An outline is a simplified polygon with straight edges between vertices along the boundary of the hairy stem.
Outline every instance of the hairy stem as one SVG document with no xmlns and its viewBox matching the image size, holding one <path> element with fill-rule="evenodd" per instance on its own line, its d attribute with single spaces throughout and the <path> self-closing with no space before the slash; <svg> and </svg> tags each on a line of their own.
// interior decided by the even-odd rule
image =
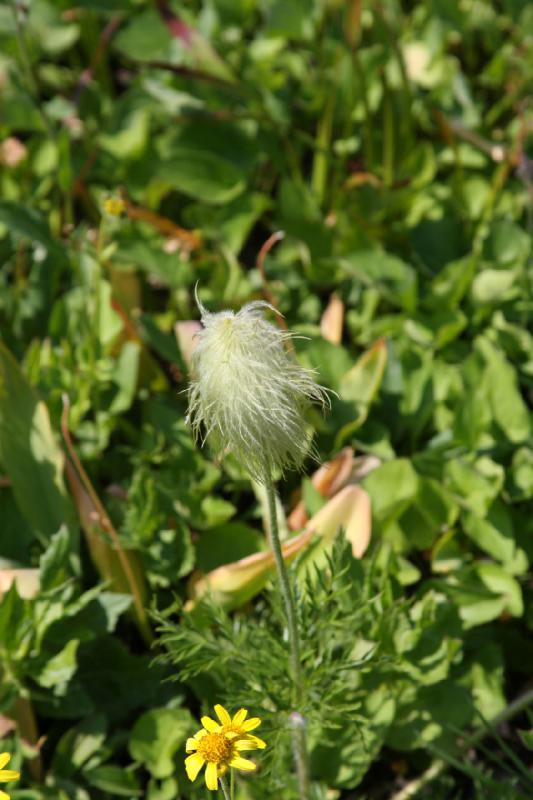
<svg viewBox="0 0 533 800">
<path fill-rule="evenodd" d="M 301 708 L 303 703 L 304 691 L 300 652 L 300 640 L 295 605 L 288 574 L 282 554 L 277 520 L 275 490 L 272 480 L 269 475 L 266 482 L 266 492 L 268 504 L 269 520 L 268 532 L 270 545 L 274 555 L 288 627 L 291 661 L 291 667 L 294 690 L 293 697 L 296 708 Z M 305 719 L 298 713 L 294 713 L 299 719 L 299 724 L 292 724 L 293 745 L 298 779 L 300 800 L 307 800 L 309 795 L 309 778 L 305 726 Z"/>
<path fill-rule="evenodd" d="M 219 781 L 222 789 L 225 800 L 230 800 L 230 796 L 227 783 L 225 778 L 223 777 L 219 777 Z"/>
</svg>

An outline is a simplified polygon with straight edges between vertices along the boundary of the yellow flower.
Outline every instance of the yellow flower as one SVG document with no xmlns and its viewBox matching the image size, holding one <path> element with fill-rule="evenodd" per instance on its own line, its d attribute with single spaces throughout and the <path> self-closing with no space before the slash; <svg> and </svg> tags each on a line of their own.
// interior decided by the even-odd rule
<svg viewBox="0 0 533 800">
<path fill-rule="evenodd" d="M 243 708 L 232 718 L 222 706 L 216 705 L 215 710 L 222 724 L 219 724 L 207 716 L 202 717 L 203 728 L 186 742 L 186 752 L 191 754 L 185 760 L 186 773 L 191 781 L 195 780 L 202 767 L 206 765 L 205 779 L 208 790 L 217 790 L 219 778 L 225 774 L 230 767 L 246 771 L 252 771 L 257 768 L 254 763 L 240 755 L 241 751 L 266 747 L 265 743 L 248 732 L 260 724 L 259 718 L 253 718 L 245 722 L 247 711 Z"/>
<path fill-rule="evenodd" d="M 6 782 L 18 780 L 20 778 L 20 774 L 18 771 L 2 769 L 7 765 L 10 760 L 11 756 L 9 753 L 5 752 L 0 754 L 0 782 Z M 0 793 L 0 800 L 10 800 L 9 795 L 1 790 Z"/>
<path fill-rule="evenodd" d="M 236 733 L 239 739 L 245 739 L 257 749 L 262 749 L 267 746 L 264 741 L 250 732 L 256 729 L 261 724 L 261 720 L 257 717 L 246 719 L 248 714 L 247 709 L 241 708 L 232 718 L 226 709 L 222 705 L 216 704 L 214 709 L 221 724 L 217 725 L 215 721 L 208 717 L 202 717 L 202 724 L 210 731 L 215 725 L 218 731 L 226 734 L 231 733 Z"/>
<path fill-rule="evenodd" d="M 120 216 L 124 212 L 126 208 L 126 204 L 122 198 L 112 196 L 105 199 L 103 203 L 103 207 L 106 213 L 112 216 Z"/>
</svg>

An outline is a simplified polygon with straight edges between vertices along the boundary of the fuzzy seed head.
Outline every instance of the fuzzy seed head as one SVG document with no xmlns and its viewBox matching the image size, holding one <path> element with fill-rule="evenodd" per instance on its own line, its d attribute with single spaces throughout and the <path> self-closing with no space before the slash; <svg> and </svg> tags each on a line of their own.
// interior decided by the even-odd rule
<svg viewBox="0 0 533 800">
<path fill-rule="evenodd" d="M 310 447 L 312 435 L 305 420 L 305 412 L 313 401 L 325 406 L 329 401 L 327 391 L 316 383 L 312 372 L 301 367 L 285 347 L 292 334 L 282 331 L 267 321 L 263 315 L 265 307 L 277 311 L 266 302 L 257 301 L 246 305 L 238 312 L 228 311 L 210 313 L 199 303 L 203 328 L 197 335 L 198 342 L 192 358 L 193 379 L 190 384 L 188 420 L 197 438 L 202 429 L 218 453 L 232 452 L 256 480 L 264 482 L 270 479 L 274 470 L 300 467 Z"/>
</svg>

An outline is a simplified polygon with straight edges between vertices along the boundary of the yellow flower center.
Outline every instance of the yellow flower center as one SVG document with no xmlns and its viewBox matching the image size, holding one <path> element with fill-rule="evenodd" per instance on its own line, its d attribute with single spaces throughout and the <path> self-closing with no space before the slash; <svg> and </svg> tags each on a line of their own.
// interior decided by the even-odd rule
<svg viewBox="0 0 533 800">
<path fill-rule="evenodd" d="M 113 216 L 120 216 L 125 210 L 126 206 L 124 201 L 120 198 L 114 197 L 109 198 L 105 199 L 103 204 L 105 211 L 109 214 Z"/>
<path fill-rule="evenodd" d="M 198 745 L 197 752 L 208 762 L 212 762 L 218 764 L 229 760 L 233 751 L 233 747 L 232 742 L 221 733 L 209 733 L 201 739 Z"/>
</svg>

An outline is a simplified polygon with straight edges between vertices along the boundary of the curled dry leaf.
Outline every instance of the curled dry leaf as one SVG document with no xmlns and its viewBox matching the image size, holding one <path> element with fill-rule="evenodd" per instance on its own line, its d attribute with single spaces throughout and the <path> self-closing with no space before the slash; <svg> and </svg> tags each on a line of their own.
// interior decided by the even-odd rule
<svg viewBox="0 0 533 800">
<path fill-rule="evenodd" d="M 195 335 L 202 329 L 201 323 L 195 320 L 177 321 L 174 328 L 177 342 L 181 353 L 188 368 L 191 364 L 192 354 L 196 345 Z"/>
<path fill-rule="evenodd" d="M 331 545 L 341 528 L 346 538 L 350 543 L 354 557 L 361 558 L 369 545 L 371 534 L 371 509 L 369 496 L 360 486 L 346 486 L 339 492 L 314 516 L 301 534 L 283 543 L 282 548 L 283 557 L 287 563 L 304 550 L 314 537 L 318 537 L 318 545 L 312 552 L 310 558 L 305 561 L 304 568 L 308 568 L 326 547 Z M 206 575 L 192 581 L 189 586 L 190 599 L 184 608 L 190 612 L 202 596 L 210 594 L 213 599 L 228 610 L 241 606 L 262 590 L 268 581 L 274 566 L 274 559 L 271 551 L 255 554 L 218 568 Z"/>
<path fill-rule="evenodd" d="M 337 294 L 333 293 L 330 298 L 329 302 L 322 316 L 320 324 L 320 330 L 324 339 L 334 344 L 340 344 L 342 337 L 342 333 L 344 317 L 344 304 Z"/>
<path fill-rule="evenodd" d="M 17 591 L 20 597 L 25 599 L 29 599 L 36 595 L 39 590 L 40 583 L 39 578 L 39 569 L 21 568 L 19 569 L 0 569 L 0 597 L 11 588 L 12 584 L 16 582 Z"/>
<path fill-rule="evenodd" d="M 351 477 L 354 460 L 354 450 L 350 447 L 345 447 L 331 460 L 321 465 L 314 473 L 311 478 L 312 486 L 324 497 L 331 497 L 347 484 Z M 298 530 L 304 527 L 309 518 L 304 503 L 301 499 L 287 518 L 287 523 L 290 530 Z"/>
</svg>

